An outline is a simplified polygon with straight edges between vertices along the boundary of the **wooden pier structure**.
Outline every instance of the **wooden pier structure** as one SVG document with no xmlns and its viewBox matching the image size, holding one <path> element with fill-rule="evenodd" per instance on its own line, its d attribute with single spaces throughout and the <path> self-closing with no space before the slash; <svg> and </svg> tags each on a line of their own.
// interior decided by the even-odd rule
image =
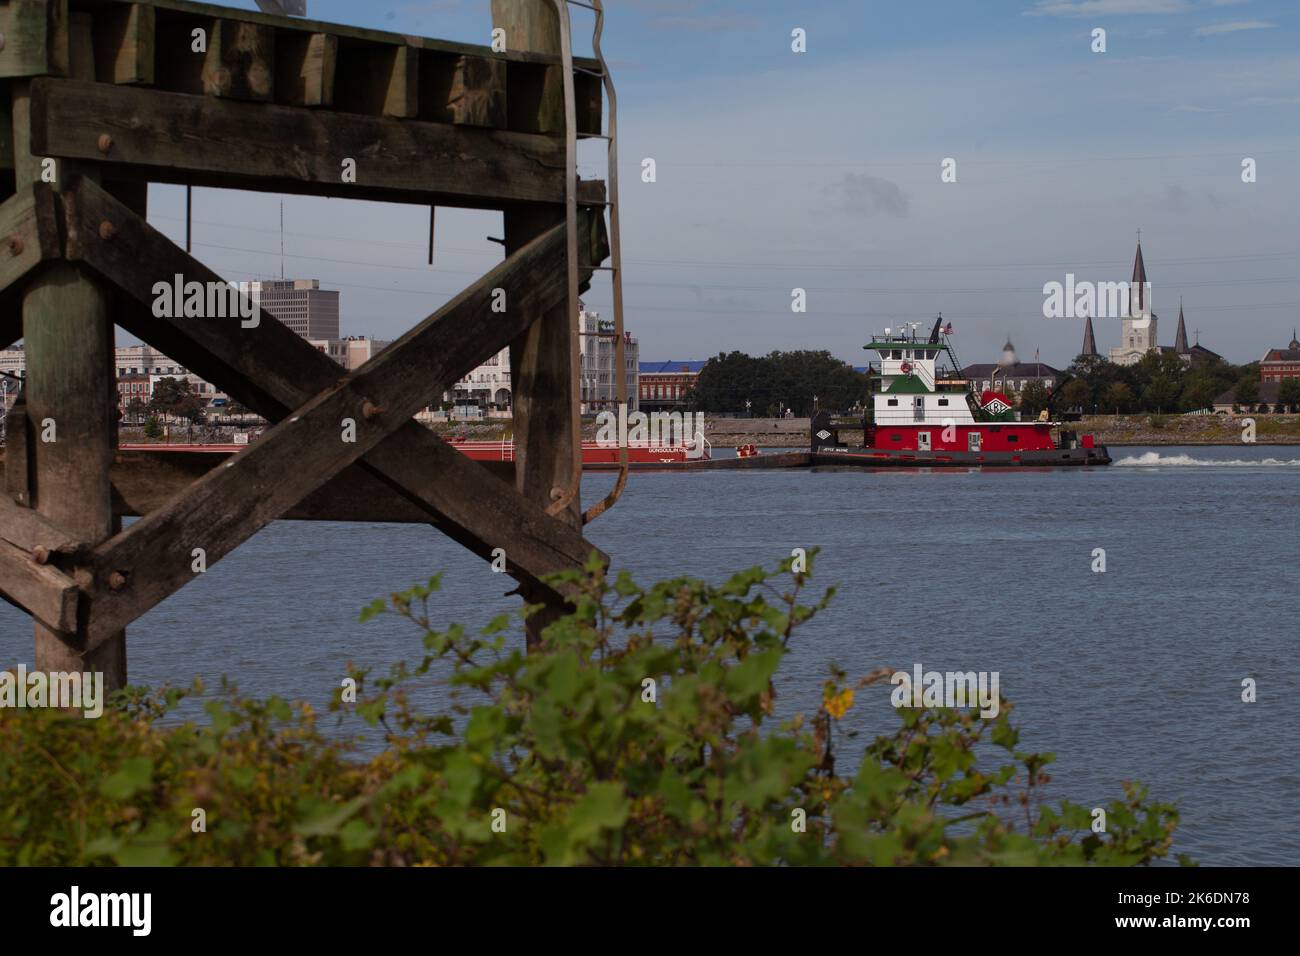
<svg viewBox="0 0 1300 956">
<path fill-rule="evenodd" d="M 566 598 L 541 579 L 581 565 L 597 550 L 584 539 L 576 486 L 572 318 L 577 309 L 568 275 L 574 248 L 582 289 L 609 252 L 604 184 L 577 182 L 575 219 L 569 213 L 571 137 L 602 134 L 602 83 L 599 60 L 573 58 L 573 94 L 567 112 L 559 15 L 551 0 L 492 0 L 493 27 L 504 30 L 505 51 L 178 0 L 0 0 L 0 297 L 0 349 L 23 338 L 28 370 L 20 398 L 9 415 L 0 504 L 0 594 L 34 618 L 37 670 L 103 672 L 110 690 L 127 683 L 126 627 L 275 519 L 422 520 L 487 560 L 500 547 L 525 599 L 558 611 Z M 264 310 L 255 328 L 235 317 L 156 317 L 155 283 L 222 280 L 145 221 L 148 182 L 420 204 L 502 210 L 506 259 L 359 369 L 348 373 Z M 118 454 L 114 326 L 160 350 L 274 424 L 258 442 L 183 476 L 146 453 Z M 510 346 L 517 452 L 505 473 L 464 458 L 412 418 L 468 370 Z M 141 514 L 125 531 L 120 518 Z"/>
</svg>

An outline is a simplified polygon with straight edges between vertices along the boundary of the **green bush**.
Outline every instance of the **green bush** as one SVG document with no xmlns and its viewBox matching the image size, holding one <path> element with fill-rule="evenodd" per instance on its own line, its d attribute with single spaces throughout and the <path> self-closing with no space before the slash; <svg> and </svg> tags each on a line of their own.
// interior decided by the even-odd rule
<svg viewBox="0 0 1300 956">
<path fill-rule="evenodd" d="M 506 615 L 477 635 L 431 627 L 426 603 L 439 578 L 367 608 L 361 618 L 396 613 L 423 632 L 424 657 L 381 678 L 354 669 L 355 703 L 341 690 L 331 708 L 382 729 L 387 744 L 378 756 L 362 758 L 355 743 L 322 733 L 308 704 L 243 700 L 232 689 L 206 704 L 206 725 L 158 721 L 187 692 L 127 690 L 98 721 L 42 710 L 0 710 L 0 864 L 403 865 L 517 864 L 794 865 L 827 864 L 1143 864 L 1168 853 L 1179 814 L 1134 784 L 1106 807 L 1106 831 L 1094 834 L 1090 807 L 1044 802 L 1052 755 L 1020 752 L 1005 700 L 995 720 L 953 708 L 902 708 L 898 730 L 871 743 L 859 765 L 842 774 L 836 760 L 842 718 L 861 697 L 888 708 L 887 668 L 852 682 L 833 670 L 815 715 L 776 723 L 773 678 L 800 628 L 830 601 L 830 591 L 809 607 L 798 602 L 808 576 L 783 565 L 780 578 L 755 567 L 718 586 L 680 577 L 642 590 L 624 573 L 611 582 L 596 562 L 558 580 L 574 594 L 575 610 L 548 627 L 535 651 L 525 654 Z M 445 711 L 426 715 L 411 703 L 437 678 L 451 687 Z M 197 809 L 204 810 L 207 830 L 197 833 Z M 992 768 L 976 759 L 1004 753 Z"/>
<path fill-rule="evenodd" d="M 163 437 L 164 431 L 157 417 L 150 417 L 145 423 L 143 431 L 146 438 L 156 440 Z"/>
</svg>

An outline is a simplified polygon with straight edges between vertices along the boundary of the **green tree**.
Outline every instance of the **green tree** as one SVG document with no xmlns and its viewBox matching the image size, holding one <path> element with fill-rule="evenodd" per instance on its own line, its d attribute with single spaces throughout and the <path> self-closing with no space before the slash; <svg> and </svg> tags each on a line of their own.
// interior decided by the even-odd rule
<svg viewBox="0 0 1300 956">
<path fill-rule="evenodd" d="M 151 417 L 145 422 L 144 429 L 144 436 L 152 440 L 156 440 L 163 437 L 164 431 L 157 417 Z"/>
<path fill-rule="evenodd" d="M 1050 392 L 1046 385 L 1039 381 L 1034 380 L 1027 383 L 1019 395 L 1019 409 L 1023 419 L 1027 420 L 1038 416 L 1041 411 L 1047 407 L 1050 400 Z"/>
<path fill-rule="evenodd" d="M 1136 398 L 1131 387 L 1126 382 L 1113 382 L 1107 389 L 1104 395 L 1103 406 L 1108 409 L 1114 408 L 1117 415 L 1132 408 Z"/>
<path fill-rule="evenodd" d="M 1288 411 L 1295 412 L 1300 404 L 1300 378 L 1286 378 L 1281 380 L 1279 384 L 1278 397 L 1279 402 L 1287 407 Z"/>
<path fill-rule="evenodd" d="M 1181 391 L 1181 386 L 1178 380 L 1165 374 L 1160 374 L 1150 379 L 1143 394 L 1143 403 L 1147 409 L 1158 413 L 1167 411 L 1176 407 L 1178 398 Z"/>
<path fill-rule="evenodd" d="M 1198 370 L 1186 376 L 1179 405 L 1183 411 L 1194 411 L 1211 408 L 1216 398 L 1226 390 L 1227 386 L 1215 375 L 1203 370 Z"/>
<path fill-rule="evenodd" d="M 865 402 L 870 393 L 870 378 L 825 351 L 777 352 L 758 358 L 739 352 L 721 354 L 707 362 L 686 399 L 692 409 L 710 412 L 743 413 L 747 399 L 755 408 L 787 407 L 800 416 L 811 415 L 815 403 L 819 409 L 837 412 L 846 410 L 856 403 Z"/>
<path fill-rule="evenodd" d="M 1079 378 L 1074 378 L 1067 382 L 1054 393 L 1054 407 L 1059 411 L 1076 408 L 1080 408 L 1087 412 L 1092 411 L 1092 394 L 1087 382 Z"/>
<path fill-rule="evenodd" d="M 624 572 L 612 581 L 595 559 L 587 568 L 552 579 L 573 600 L 573 610 L 545 627 L 538 645 L 526 653 L 508 615 L 476 634 L 435 628 L 428 617 L 438 578 L 368 607 L 362 620 L 384 613 L 406 618 L 421 637 L 425 656 L 380 678 L 355 669 L 356 703 L 336 697 L 334 710 L 384 729 L 384 752 L 361 758 L 343 738 L 321 734 L 307 705 L 242 699 L 230 692 L 206 701 L 206 725 L 159 719 L 181 694 L 122 693 L 98 721 L 47 709 L 0 708 L 0 816 L 0 865 L 529 865 L 1140 865 L 1168 855 L 1179 814 L 1131 783 L 1117 799 L 1083 805 L 1048 799 L 1052 755 L 1022 750 L 1008 700 L 986 708 L 929 706 L 891 699 L 891 668 L 879 668 L 855 680 L 833 667 L 806 717 L 776 719 L 777 673 L 808 622 L 828 605 L 830 591 L 806 606 L 799 601 L 809 579 L 787 559 L 778 577 L 753 567 L 718 585 L 681 577 L 642 589 Z M 844 719 L 854 706 L 895 715 L 899 726 L 848 757 Z M 429 714 L 414 707 L 435 680 L 451 689 L 447 707 Z M 193 807 L 205 808 L 209 830 L 197 840 L 189 827 Z M 1107 812 L 1104 831 L 1091 832 L 1093 805 Z"/>
<path fill-rule="evenodd" d="M 1253 404 L 1258 401 L 1259 381 L 1257 377 L 1246 377 L 1237 382 L 1235 400 L 1238 404 L 1245 405 Z"/>
<path fill-rule="evenodd" d="M 153 413 L 173 416 L 195 423 L 203 421 L 205 404 L 200 396 L 195 393 L 189 380 L 166 377 L 159 380 L 153 387 L 149 409 Z"/>
</svg>

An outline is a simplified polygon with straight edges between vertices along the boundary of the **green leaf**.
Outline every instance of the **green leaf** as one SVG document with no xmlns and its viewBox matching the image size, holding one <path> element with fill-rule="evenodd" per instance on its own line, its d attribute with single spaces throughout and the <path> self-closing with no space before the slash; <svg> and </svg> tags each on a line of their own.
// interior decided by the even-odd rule
<svg viewBox="0 0 1300 956">
<path fill-rule="evenodd" d="M 154 765 L 152 760 L 142 757 L 134 757 L 126 759 L 119 769 L 101 782 L 99 789 L 102 794 L 112 799 L 125 800 L 142 790 L 149 788 L 152 783 Z"/>
</svg>

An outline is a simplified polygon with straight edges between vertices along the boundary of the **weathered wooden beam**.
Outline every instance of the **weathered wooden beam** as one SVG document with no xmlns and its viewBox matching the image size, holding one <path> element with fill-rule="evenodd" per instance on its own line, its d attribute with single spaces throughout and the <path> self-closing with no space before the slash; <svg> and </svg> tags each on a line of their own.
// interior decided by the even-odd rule
<svg viewBox="0 0 1300 956">
<path fill-rule="evenodd" d="M 208 43 L 201 76 L 204 92 L 210 95 L 257 102 L 270 102 L 274 94 L 276 44 L 274 29 L 268 26 L 235 20 L 219 19 L 214 24 Z"/>
<path fill-rule="evenodd" d="M 40 75 L 67 75 L 69 64 L 68 33 L 68 0 L 9 0 L 0 9 L 0 35 L 4 35 L 4 43 L 0 51 L 0 77 L 24 77 Z"/>
<path fill-rule="evenodd" d="M 510 345 L 517 489 L 528 500 L 546 509 L 582 478 L 574 472 L 574 458 L 582 436 L 575 429 L 572 404 L 574 392 L 570 310 L 578 305 L 568 301 L 567 266 L 561 266 L 566 272 L 566 295 Z M 508 107 L 511 128 L 564 133 L 564 99 L 561 68 L 511 63 L 508 67 Z M 556 8 L 547 0 L 491 0 L 492 25 L 505 31 L 507 47 L 559 56 L 562 48 Z M 538 209 L 507 209 L 503 218 L 507 255 L 553 227 L 563 231 L 566 214 L 561 206 Z M 545 627 L 562 612 L 562 605 L 546 599 L 544 611 L 527 621 L 528 646 L 536 646 Z M 576 528 L 581 528 L 581 495 L 576 493 L 559 517 Z M 523 585 L 524 599 L 535 603 L 542 596 Z"/>
<path fill-rule="evenodd" d="M 220 469 L 204 477 L 165 508 L 142 519 L 97 551 L 97 594 L 89 641 L 112 634 L 193 577 L 191 549 L 202 548 L 209 566 L 400 428 L 422 428 L 409 419 L 434 394 L 443 391 L 466 369 L 492 355 L 563 294 L 564 229 L 556 228 L 506 260 L 375 358 L 317 395 Z M 493 311 L 502 294 L 507 305 L 504 312 Z M 220 325 L 222 320 L 208 319 L 204 325 Z M 467 505 L 472 509 L 482 504 L 471 498 Z"/>
<path fill-rule="evenodd" d="M 192 483 L 229 459 L 233 453 L 226 451 L 175 451 L 160 449 L 118 451 L 110 472 L 113 491 L 113 508 L 115 517 L 140 517 L 160 508 L 171 498 L 185 491 Z M 432 520 L 428 510 L 415 504 L 371 472 L 362 463 L 345 469 L 282 515 L 280 520 L 413 524 L 429 525 Z M 507 481 L 513 478 L 509 462 L 483 462 L 468 460 L 495 482 L 508 470 Z M 0 485 L 7 485 L 12 471 L 20 476 L 24 470 L 20 461 L 10 462 L 7 454 L 0 450 Z M 481 481 L 486 475 L 475 475 Z"/>
<path fill-rule="evenodd" d="M 499 128 L 505 128 L 508 122 L 507 105 L 506 67 L 505 61 L 485 57 L 453 56 L 426 51 L 422 56 L 420 108 L 420 118 L 441 122 Z"/>
<path fill-rule="evenodd" d="M 6 289 L 18 282 L 42 261 L 62 256 L 62 248 L 52 191 L 48 186 L 37 184 L 33 187 L 22 186 L 17 193 L 0 204 L 0 290 Z"/>
<path fill-rule="evenodd" d="M 0 171 L 12 171 L 14 167 L 14 154 L 12 120 L 12 98 L 0 92 Z"/>
<path fill-rule="evenodd" d="M 339 43 L 337 73 L 347 81 L 336 88 L 336 107 L 349 112 L 404 118 L 417 116 L 419 109 L 419 50 L 406 45 L 381 45 L 344 40 Z"/>
<path fill-rule="evenodd" d="M 277 66 L 276 101 L 285 105 L 318 107 L 333 106 L 337 58 L 338 38 L 332 35 L 323 33 L 310 34 L 281 31 L 277 38 L 276 62 Z"/>
<path fill-rule="evenodd" d="M 95 51 L 93 37 L 93 16 L 83 11 L 73 11 L 69 13 L 68 26 L 69 48 L 69 62 L 68 75 L 78 79 L 95 80 Z"/>
<path fill-rule="evenodd" d="M 0 495 L 0 539 L 32 555 L 47 557 L 59 555 L 70 556 L 78 554 L 84 550 L 82 545 L 70 534 L 31 508 L 19 505 L 6 496 Z M 38 557 L 38 564 L 46 562 Z M 16 467 L 22 466 L 15 462 Z"/>
<path fill-rule="evenodd" d="M 109 471 L 115 439 L 116 395 L 111 376 L 113 361 L 113 329 L 108 317 L 106 293 L 88 273 L 66 262 L 47 263 L 24 290 L 23 313 L 27 373 L 25 391 L 28 414 L 36 440 L 32 442 L 32 507 L 57 526 L 91 545 L 106 539 L 113 531 Z M 54 622 L 32 611 L 39 618 L 35 626 L 36 668 L 46 671 L 90 670 L 103 672 L 106 687 L 116 689 L 126 685 L 126 638 L 119 627 L 99 635 L 93 648 L 88 644 L 89 624 L 84 615 L 77 619 Z"/>
<path fill-rule="evenodd" d="M 56 632 L 72 632 L 76 630 L 82 593 L 76 582 L 56 568 L 36 563 L 28 553 L 0 539 L 0 596 L 30 614 L 42 626 Z M 37 668 L 48 670 L 38 655 Z"/>
<path fill-rule="evenodd" d="M 528 498 L 547 507 L 556 489 L 567 489 L 572 478 L 573 444 L 581 439 L 574 433 L 571 404 L 572 382 L 569 303 L 561 303 L 510 345 L 518 489 Z M 546 0 L 491 0 L 493 27 L 504 29 L 508 48 L 532 50 L 558 56 L 560 52 L 559 26 L 555 8 Z M 522 97 L 527 109 L 527 125 L 563 131 L 563 90 L 559 74 L 527 73 L 533 68 L 512 64 L 510 69 L 529 82 L 526 90 L 516 89 L 520 82 L 512 77 L 510 93 L 512 126 L 516 122 L 515 97 Z M 507 209 L 504 217 L 506 253 L 522 247 L 537 235 L 564 221 L 562 208 L 531 210 Z M 576 499 L 565 514 L 574 525 L 580 524 L 580 504 Z"/>
<path fill-rule="evenodd" d="M 149 3 L 127 3 L 103 8 L 95 14 L 94 40 L 97 81 L 119 84 L 153 84 L 155 80 L 155 59 L 156 19 L 154 6 Z"/>
<path fill-rule="evenodd" d="M 26 407 L 25 396 L 21 390 L 6 416 L 5 429 L 5 462 L 4 489 L 9 498 L 22 507 L 31 507 L 31 476 L 30 472 L 32 435 Z"/>
<path fill-rule="evenodd" d="M 160 20 L 225 19 L 264 25 L 282 32 L 327 33 L 345 39 L 367 43 L 401 46 L 405 45 L 457 55 L 486 56 L 513 62 L 559 63 L 559 57 L 542 54 L 519 47 L 509 46 L 504 53 L 495 53 L 487 44 L 475 44 L 435 38 L 415 37 L 392 32 L 295 17 L 289 18 L 259 12 L 188 0 L 149 0 L 150 4 L 158 9 Z M 598 63 L 590 57 L 574 58 L 575 65 L 594 70 Z M 95 0 L 101 5 L 130 2 L 130 0 Z"/>
<path fill-rule="evenodd" d="M 425 204 L 499 206 L 508 202 L 562 203 L 564 199 L 564 143 L 552 137 L 453 125 L 240 102 L 137 88 L 45 78 L 31 82 L 32 148 L 40 155 L 100 161 L 108 168 L 154 180 L 355 198 L 381 198 Z M 355 183 L 344 182 L 345 160 L 355 160 Z"/>
</svg>

